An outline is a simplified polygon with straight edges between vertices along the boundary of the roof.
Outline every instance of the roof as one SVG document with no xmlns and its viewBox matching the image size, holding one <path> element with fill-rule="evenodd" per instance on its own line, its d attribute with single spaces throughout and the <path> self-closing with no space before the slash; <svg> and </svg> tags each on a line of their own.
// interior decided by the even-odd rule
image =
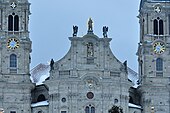
<svg viewBox="0 0 170 113">
<path fill-rule="evenodd" d="M 31 108 L 32 107 L 44 106 L 48 106 L 49 104 L 49 102 L 47 101 L 41 101 L 43 102 L 39 102 L 31 104 Z"/>
<path fill-rule="evenodd" d="M 141 106 L 130 103 L 127 105 L 132 108 L 142 109 L 142 107 Z"/>
<path fill-rule="evenodd" d="M 140 85 L 138 85 L 139 78 L 138 73 L 137 73 L 133 70 L 129 68 L 128 69 L 128 79 L 133 83 L 133 87 L 136 88 Z"/>
<path fill-rule="evenodd" d="M 31 75 L 30 80 L 31 78 L 32 83 L 36 83 L 36 85 L 40 85 L 44 83 L 43 82 L 50 76 L 49 70 L 50 72 L 50 67 L 49 65 L 40 63 L 40 64 L 36 66 L 36 67 L 31 70 Z M 133 87 L 136 88 L 138 87 L 138 83 L 139 77 L 137 73 L 133 70 L 129 68 L 128 69 L 128 79 L 133 83 Z"/>
<path fill-rule="evenodd" d="M 31 75 L 30 80 L 31 78 L 32 83 L 36 83 L 36 85 L 40 85 L 43 84 L 44 81 L 50 76 L 49 72 L 50 70 L 50 66 L 45 64 L 40 63 L 40 64 L 36 66 L 36 67 L 31 70 Z"/>
<path fill-rule="evenodd" d="M 166 2 L 170 2 L 170 0 L 141 0 L 140 5 L 140 9 L 139 7 L 140 11 L 143 6 L 145 1 L 146 2 L 152 2 L 161 3 Z"/>
</svg>

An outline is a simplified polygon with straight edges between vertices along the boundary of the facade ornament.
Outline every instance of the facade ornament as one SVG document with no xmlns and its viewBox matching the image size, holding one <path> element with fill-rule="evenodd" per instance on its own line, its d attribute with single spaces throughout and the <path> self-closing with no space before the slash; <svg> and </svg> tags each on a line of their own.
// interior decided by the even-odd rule
<svg viewBox="0 0 170 113">
<path fill-rule="evenodd" d="M 93 33 L 93 22 L 91 18 L 89 18 L 88 23 L 88 33 Z"/>
<path fill-rule="evenodd" d="M 161 11 L 161 10 L 160 6 L 156 6 L 155 5 L 154 10 L 156 13 L 160 13 Z"/>
<path fill-rule="evenodd" d="M 78 26 L 73 26 L 73 37 L 76 37 L 78 32 Z"/>
<path fill-rule="evenodd" d="M 87 57 L 93 57 L 94 55 L 94 50 L 93 43 L 89 42 L 88 44 L 87 42 Z"/>
<path fill-rule="evenodd" d="M 104 26 L 103 27 L 103 34 L 104 38 L 107 38 L 108 27 Z"/>
<path fill-rule="evenodd" d="M 10 6 L 11 6 L 14 10 L 17 6 L 15 2 L 12 2 Z"/>
</svg>

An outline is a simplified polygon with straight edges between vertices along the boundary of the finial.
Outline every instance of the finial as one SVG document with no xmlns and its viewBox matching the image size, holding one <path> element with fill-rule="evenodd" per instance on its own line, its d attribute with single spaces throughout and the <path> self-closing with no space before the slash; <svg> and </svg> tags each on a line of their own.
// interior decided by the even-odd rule
<svg viewBox="0 0 170 113">
<path fill-rule="evenodd" d="M 89 18 L 88 23 L 88 33 L 93 33 L 93 22 L 91 18 Z"/>
</svg>

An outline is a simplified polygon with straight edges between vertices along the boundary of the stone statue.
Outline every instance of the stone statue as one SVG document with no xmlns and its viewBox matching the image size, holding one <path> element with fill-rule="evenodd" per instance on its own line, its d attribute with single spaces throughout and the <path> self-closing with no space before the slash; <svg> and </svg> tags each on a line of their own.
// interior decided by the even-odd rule
<svg viewBox="0 0 170 113">
<path fill-rule="evenodd" d="M 93 32 L 93 22 L 91 18 L 89 18 L 88 23 L 88 32 Z"/>
<path fill-rule="evenodd" d="M 50 70 L 54 70 L 54 61 L 55 60 L 51 59 L 50 66 Z"/>
<path fill-rule="evenodd" d="M 108 27 L 104 26 L 103 27 L 103 35 L 105 39 L 107 37 Z"/>
<path fill-rule="evenodd" d="M 77 35 L 78 30 L 78 26 L 73 26 L 73 37 L 76 37 Z"/>
<path fill-rule="evenodd" d="M 89 57 L 93 57 L 94 56 L 94 52 L 93 43 L 88 43 L 87 46 L 87 56 Z"/>
<path fill-rule="evenodd" d="M 124 61 L 123 65 L 124 65 L 125 72 L 127 73 L 128 71 L 127 61 L 128 60 Z"/>
</svg>

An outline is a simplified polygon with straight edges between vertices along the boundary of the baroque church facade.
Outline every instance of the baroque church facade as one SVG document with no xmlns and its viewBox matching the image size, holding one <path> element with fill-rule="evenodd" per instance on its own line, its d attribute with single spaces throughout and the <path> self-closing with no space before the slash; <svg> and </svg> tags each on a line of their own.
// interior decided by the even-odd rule
<svg viewBox="0 0 170 113">
<path fill-rule="evenodd" d="M 122 63 L 115 57 L 110 48 L 110 42 L 112 39 L 107 36 L 108 27 L 104 26 L 103 29 L 103 37 L 96 36 L 93 32 L 93 21 L 90 17 L 88 21 L 88 27 L 87 34 L 81 37 L 77 36 L 78 27 L 73 25 L 73 36 L 68 38 L 71 42 L 71 46 L 67 54 L 61 59 L 55 62 L 52 58 L 50 65 L 40 64 L 30 71 L 30 67 L 31 59 L 30 54 L 32 50 L 31 45 L 32 43 L 29 37 L 29 32 L 28 28 L 30 11 L 30 3 L 26 0 L 0 0 L 0 112 L 9 113 L 108 113 L 108 111 L 113 105 L 121 107 L 123 109 L 123 113 L 166 113 L 170 112 L 170 43 L 170 0 L 141 0 L 139 11 L 140 36 L 140 40 L 137 53 L 139 65 L 139 70 L 138 74 L 129 68 L 126 61 Z"/>
</svg>

